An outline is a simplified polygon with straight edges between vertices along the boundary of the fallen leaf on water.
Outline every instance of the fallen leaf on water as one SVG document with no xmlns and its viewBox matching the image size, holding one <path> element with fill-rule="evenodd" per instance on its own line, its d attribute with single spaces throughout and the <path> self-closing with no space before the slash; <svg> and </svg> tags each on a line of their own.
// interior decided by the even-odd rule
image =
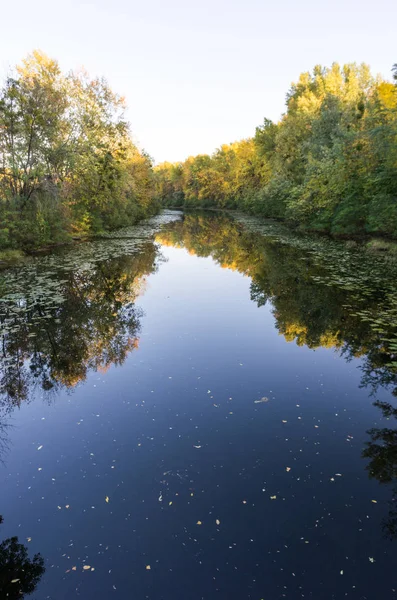
<svg viewBox="0 0 397 600">
<path fill-rule="evenodd" d="M 287 420 L 282 420 L 282 423 L 287 423 Z"/>
<path fill-rule="evenodd" d="M 377 501 L 375 500 L 371 500 L 372 503 L 377 503 Z"/>
<path fill-rule="evenodd" d="M 10 583 L 16 583 L 20 581 L 20 579 L 15 579 L 10 581 L 12 582 Z"/>
<path fill-rule="evenodd" d="M 72 568 L 72 571 L 76 571 L 77 569 L 76 565 L 75 567 L 74 565 Z"/>
<path fill-rule="evenodd" d="M 194 448 L 199 449 L 201 448 L 201 445 L 193 445 Z"/>
<path fill-rule="evenodd" d="M 275 494 L 274 496 L 270 496 L 271 501 L 272 500 L 275 500 L 277 497 Z"/>
<path fill-rule="evenodd" d="M 268 402 L 269 400 L 269 398 L 265 397 L 260 398 L 262 399 L 256 400 L 254 402 L 255 404 Z"/>
<path fill-rule="evenodd" d="M 216 521 L 216 525 L 220 526 L 218 525 L 220 525 L 220 521 L 218 518 Z"/>
<path fill-rule="evenodd" d="M 146 570 L 151 570 L 151 566 L 150 565 L 146 565 Z"/>
<path fill-rule="evenodd" d="M 31 537 L 27 537 L 27 542 L 31 542 L 32 538 Z"/>
<path fill-rule="evenodd" d="M 37 449 L 37 450 L 41 450 L 43 447 L 43 445 L 40 445 Z"/>
<path fill-rule="evenodd" d="M 88 565 L 84 565 L 83 568 L 83 570 L 88 570 L 92 568 Z"/>
<path fill-rule="evenodd" d="M 173 503 L 171 500 L 169 503 L 169 505 L 170 507 Z"/>
<path fill-rule="evenodd" d="M 369 561 L 372 563 L 376 562 L 375 561 L 373 557 L 369 557 Z"/>
<path fill-rule="evenodd" d="M 105 498 L 105 502 L 108 503 L 109 503 L 109 498 L 107 495 Z"/>
<path fill-rule="evenodd" d="M 292 469 L 290 467 L 286 467 L 286 471 L 288 472 Z"/>
<path fill-rule="evenodd" d="M 197 524 L 198 525 L 202 525 L 202 522 L 201 521 L 197 521 L 196 525 Z"/>
</svg>

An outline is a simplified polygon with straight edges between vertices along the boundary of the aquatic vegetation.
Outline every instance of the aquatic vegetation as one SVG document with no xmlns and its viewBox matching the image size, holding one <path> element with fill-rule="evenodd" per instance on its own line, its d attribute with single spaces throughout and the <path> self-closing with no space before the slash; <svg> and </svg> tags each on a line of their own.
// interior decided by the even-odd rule
<svg viewBox="0 0 397 600">
<path fill-rule="evenodd" d="M 84 380 L 89 369 L 106 369 L 112 363 L 119 364 L 123 362 L 127 354 L 138 345 L 140 310 L 133 304 L 144 288 L 145 277 L 156 269 L 161 257 L 153 239 L 154 233 L 165 223 L 179 217 L 174 214 L 164 214 L 153 218 L 137 228 L 133 238 L 127 229 L 125 237 L 88 242 L 33 259 L 22 267 L 3 271 L 0 303 L 1 369 L 0 392 L 10 399 L 13 405 L 30 396 L 29 388 L 39 386 L 50 395 L 60 386 L 73 387 Z"/>
</svg>

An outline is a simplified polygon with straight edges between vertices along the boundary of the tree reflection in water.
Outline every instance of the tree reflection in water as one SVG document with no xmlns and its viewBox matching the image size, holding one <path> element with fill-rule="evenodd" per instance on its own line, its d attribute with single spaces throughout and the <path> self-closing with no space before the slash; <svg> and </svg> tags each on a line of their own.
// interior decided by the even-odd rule
<svg viewBox="0 0 397 600">
<path fill-rule="evenodd" d="M 49 399 L 61 388 L 71 389 L 85 380 L 89 371 L 96 370 L 106 371 L 112 364 L 119 365 L 123 363 L 130 352 L 137 347 L 140 328 L 140 313 L 134 303 L 145 285 L 145 277 L 155 269 L 155 260 L 158 250 L 152 242 L 148 242 L 138 253 L 94 264 L 89 267 L 54 276 L 60 278 L 61 303 L 54 302 L 44 309 L 40 296 L 34 303 L 28 303 L 20 292 L 15 300 L 1 305 L 0 321 L 13 324 L 2 332 L 0 342 L 1 377 L 0 382 L 0 400 L 4 410 L 10 410 L 31 398 L 37 389 Z M 24 309 L 15 311 L 15 305 Z"/>
<path fill-rule="evenodd" d="M 315 243 L 315 252 L 297 242 L 295 237 L 280 239 L 280 235 L 262 236 L 223 214 L 186 214 L 183 220 L 167 224 L 155 239 L 163 245 L 186 248 L 190 253 L 205 257 L 209 256 L 223 268 L 235 270 L 251 278 L 251 299 L 259 306 L 271 303 L 277 330 L 287 341 L 311 348 L 333 348 L 348 360 L 361 357 L 362 383 L 376 399 L 378 389 L 397 390 L 397 317 L 393 300 L 396 296 L 397 266 L 388 263 L 382 271 L 382 264 L 357 250 L 351 251 L 344 245 L 325 240 Z M 134 304 L 144 285 L 145 277 L 155 270 L 158 247 L 150 239 L 138 251 L 69 271 L 58 276 L 62 293 L 62 302 L 54 301 L 43 308 L 40 294 L 34 302 L 28 302 L 20 290 L 14 299 L 1 303 L 0 324 L 8 323 L 1 335 L 0 357 L 1 365 L 0 396 L 4 413 L 33 397 L 35 389 L 50 399 L 61 388 L 71 389 L 86 378 L 89 371 L 106 370 L 113 364 L 122 364 L 130 351 L 137 347 L 140 328 L 140 312 Z M 391 427 L 371 429 L 368 433 L 371 438 L 363 452 L 370 476 L 394 488 L 389 516 L 384 525 L 385 532 L 390 538 L 397 535 L 397 431 Z M 397 418 L 397 409 L 390 403 L 374 401 L 385 419 Z M 329 263 L 337 270 L 330 278 Z M 354 280 L 359 270 L 361 279 Z"/>
<path fill-rule="evenodd" d="M 277 329 L 287 341 L 311 348 L 333 348 L 348 360 L 361 357 L 361 386 L 369 389 L 371 396 L 375 397 L 380 389 L 390 390 L 393 396 L 397 396 L 397 310 L 394 302 L 397 282 L 396 264 L 385 263 L 383 271 L 376 257 L 364 256 L 358 251 L 348 252 L 342 243 L 336 244 L 323 240 L 316 243 L 316 254 L 302 251 L 301 244 L 294 244 L 293 236 L 280 241 L 279 236 L 261 236 L 244 228 L 241 224 L 221 214 L 209 218 L 204 215 L 188 214 L 183 220 L 172 224 L 155 238 L 163 244 L 184 248 L 198 256 L 211 256 L 221 267 L 238 271 L 251 278 L 251 298 L 259 306 L 271 303 Z M 397 409 L 393 404 L 376 400 L 373 404 L 380 409 L 384 418 L 393 420 L 390 427 L 372 429 L 368 431 L 370 439 L 362 453 L 363 458 L 370 460 L 367 468 L 370 477 L 393 488 L 388 517 L 383 522 L 384 534 L 390 538 L 397 538 L 397 427 L 392 427 L 397 414 Z M 337 252 L 335 259 L 339 259 L 341 280 L 345 282 L 349 277 L 348 286 L 331 285 L 324 259 L 329 251 Z M 368 285 L 353 284 L 358 261 L 360 268 L 360 276 Z M 388 321 L 385 325 L 384 310 L 388 298 L 393 299 Z M 359 309 L 365 304 L 364 318 Z"/>
<path fill-rule="evenodd" d="M 27 547 L 19 542 L 16 536 L 4 540 L 0 544 L 0 597 L 3 599 L 15 600 L 21 598 L 34 592 L 41 578 L 45 571 L 44 561 L 40 554 L 35 554 L 33 558 L 29 558 Z M 0 514 L 0 525 L 3 521 L 3 517 Z"/>
</svg>

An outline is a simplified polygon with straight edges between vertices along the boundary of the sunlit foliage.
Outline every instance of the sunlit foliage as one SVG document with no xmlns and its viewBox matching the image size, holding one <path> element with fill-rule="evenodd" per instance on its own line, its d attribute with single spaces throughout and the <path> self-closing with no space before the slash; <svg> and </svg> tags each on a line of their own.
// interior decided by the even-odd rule
<svg viewBox="0 0 397 600">
<path fill-rule="evenodd" d="M 257 129 L 253 138 L 223 146 L 211 156 L 203 155 L 188 158 L 185 162 L 174 165 L 165 163 L 155 169 L 157 192 L 158 197 L 165 205 L 207 208 L 237 208 L 267 217 L 285 219 L 302 228 L 342 235 L 381 234 L 397 237 L 397 84 L 372 76 L 367 65 L 348 64 L 342 67 L 335 63 L 329 68 L 317 66 L 310 72 L 303 73 L 287 93 L 286 112 L 277 124 L 266 119 Z"/>
<path fill-rule="evenodd" d="M 0 248 L 32 248 L 83 236 L 135 222 L 141 217 L 153 212 L 152 167 L 150 158 L 138 149 L 132 140 L 128 124 L 124 117 L 125 104 L 122 98 L 112 92 L 104 79 L 91 79 L 86 72 L 63 74 L 57 62 L 38 51 L 34 51 L 7 78 L 0 92 Z"/>
</svg>

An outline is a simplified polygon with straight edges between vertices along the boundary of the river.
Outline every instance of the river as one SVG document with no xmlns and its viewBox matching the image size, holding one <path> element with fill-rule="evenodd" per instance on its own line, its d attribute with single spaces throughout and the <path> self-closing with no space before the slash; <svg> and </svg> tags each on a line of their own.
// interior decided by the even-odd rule
<svg viewBox="0 0 397 600">
<path fill-rule="evenodd" d="M 1 598 L 52 599 L 221 600 L 331 599 L 386 600 L 397 598 L 397 283 L 397 261 L 370 253 L 357 244 L 292 233 L 278 224 L 226 213 L 186 213 L 167 211 L 147 222 L 117 232 L 104 239 L 57 250 L 0 273 L 1 380 L 0 385 L 0 515 L 0 580 Z"/>
</svg>

